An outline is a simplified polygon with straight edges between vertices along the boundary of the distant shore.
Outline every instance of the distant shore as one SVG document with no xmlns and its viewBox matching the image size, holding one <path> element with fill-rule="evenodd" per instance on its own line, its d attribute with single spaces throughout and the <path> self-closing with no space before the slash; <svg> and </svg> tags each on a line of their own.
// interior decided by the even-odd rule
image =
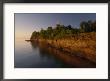
<svg viewBox="0 0 110 81">
<path fill-rule="evenodd" d="M 34 39 L 24 40 L 27 41 L 32 41 L 30 42 L 35 41 L 41 43 L 43 42 L 48 43 L 46 44 L 50 46 L 69 53 L 72 54 L 74 54 L 81 57 L 85 58 L 95 63 L 96 63 L 96 32 L 90 32 L 88 33 L 80 33 L 80 34 L 76 36 L 76 35 L 73 37 L 69 38 L 57 39 L 58 40 L 52 39 Z"/>
</svg>

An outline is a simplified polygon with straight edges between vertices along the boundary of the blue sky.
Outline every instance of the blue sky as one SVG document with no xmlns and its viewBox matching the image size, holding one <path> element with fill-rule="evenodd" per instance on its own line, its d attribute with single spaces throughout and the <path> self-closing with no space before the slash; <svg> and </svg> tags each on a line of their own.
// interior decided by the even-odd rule
<svg viewBox="0 0 110 81">
<path fill-rule="evenodd" d="M 72 25 L 74 27 L 79 27 L 80 23 L 81 22 L 83 21 L 94 20 L 92 21 L 96 20 L 96 14 L 94 13 L 15 13 L 15 37 L 20 38 L 29 38 L 32 32 L 34 31 L 38 31 L 42 28 L 45 29 L 50 26 L 54 26 L 53 27 L 58 23 L 62 24 L 66 26 L 68 25 Z"/>
</svg>

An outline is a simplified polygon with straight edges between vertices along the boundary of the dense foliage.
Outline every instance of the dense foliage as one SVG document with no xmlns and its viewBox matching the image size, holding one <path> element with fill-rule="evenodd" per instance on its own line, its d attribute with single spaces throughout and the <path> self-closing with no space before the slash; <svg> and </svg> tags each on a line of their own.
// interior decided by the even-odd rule
<svg viewBox="0 0 110 81">
<path fill-rule="evenodd" d="M 87 21 L 84 21 L 80 23 L 80 27 L 79 28 L 75 28 L 70 25 L 66 26 L 58 24 L 57 23 L 55 28 L 49 27 L 45 30 L 43 29 L 42 28 L 40 32 L 38 32 L 34 31 L 32 34 L 30 39 L 37 39 L 41 38 L 46 39 L 57 39 L 66 37 L 71 36 L 73 36 L 75 34 L 89 32 L 96 32 L 96 21 L 94 21 L 88 20 L 90 21 L 85 22 Z"/>
</svg>

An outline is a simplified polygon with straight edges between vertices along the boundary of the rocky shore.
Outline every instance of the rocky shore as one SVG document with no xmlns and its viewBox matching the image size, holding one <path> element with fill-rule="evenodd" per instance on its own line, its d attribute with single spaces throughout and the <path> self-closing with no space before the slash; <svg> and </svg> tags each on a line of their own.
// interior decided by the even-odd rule
<svg viewBox="0 0 110 81">
<path fill-rule="evenodd" d="M 40 39 L 30 40 L 33 41 L 40 42 L 40 43 L 44 42 L 48 44 L 47 45 L 63 51 L 67 52 L 72 55 L 76 55 L 80 57 L 85 58 L 95 63 L 96 63 L 96 33 L 95 32 L 92 32 L 88 33 L 81 33 L 76 36 L 76 35 L 73 36 L 69 38 L 57 39 L 52 39 L 54 40 L 50 39 Z"/>
</svg>

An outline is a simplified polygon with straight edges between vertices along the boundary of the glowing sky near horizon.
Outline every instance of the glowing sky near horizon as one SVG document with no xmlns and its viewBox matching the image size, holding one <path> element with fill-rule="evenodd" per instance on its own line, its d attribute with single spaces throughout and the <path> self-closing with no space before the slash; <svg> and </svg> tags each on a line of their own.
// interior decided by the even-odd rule
<svg viewBox="0 0 110 81">
<path fill-rule="evenodd" d="M 74 27 L 79 27 L 80 22 L 84 21 L 93 20 L 93 21 L 96 20 L 96 14 L 94 13 L 15 13 L 15 38 L 22 38 L 26 39 L 30 38 L 32 32 L 34 31 L 38 31 L 42 28 L 45 29 L 50 26 L 52 26 L 52 27 L 56 25 L 58 23 L 62 24 L 66 26 L 68 25 L 72 25 Z"/>
</svg>

